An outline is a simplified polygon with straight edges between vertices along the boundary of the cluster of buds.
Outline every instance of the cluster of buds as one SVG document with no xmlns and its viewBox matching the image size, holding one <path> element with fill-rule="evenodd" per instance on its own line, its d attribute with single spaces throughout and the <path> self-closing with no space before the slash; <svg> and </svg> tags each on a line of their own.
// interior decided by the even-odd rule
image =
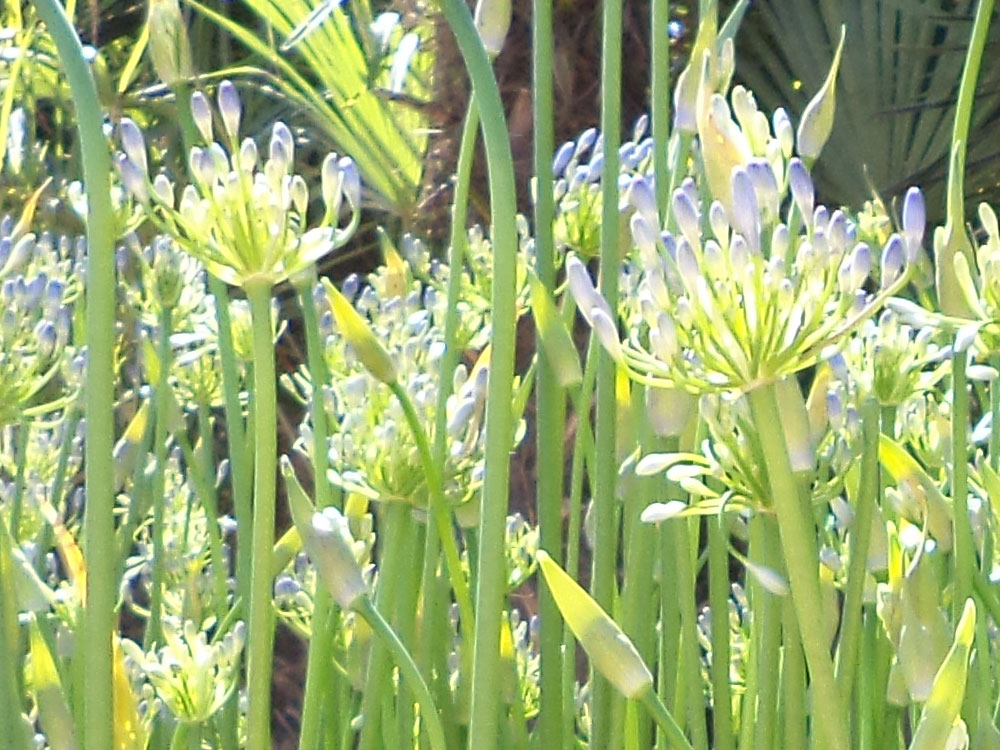
<svg viewBox="0 0 1000 750">
<path fill-rule="evenodd" d="M 206 289 L 203 266 L 197 259 L 183 252 L 170 235 L 158 235 L 144 247 L 136 234 L 130 232 L 117 250 L 116 257 L 119 275 L 125 282 L 125 304 L 150 314 L 149 325 L 158 326 L 161 313 L 169 312 L 172 319 L 171 330 L 189 331 L 207 323 Z"/>
<path fill-rule="evenodd" d="M 945 367 L 941 364 L 951 355 L 951 347 L 941 347 L 936 341 L 937 329 L 927 326 L 917 329 L 903 322 L 898 314 L 887 308 L 877 318 L 865 322 L 856 335 L 852 337 L 842 353 L 838 352 L 829 361 L 833 373 L 840 382 L 857 391 L 854 395 L 855 400 L 873 395 L 881 406 L 898 406 L 915 394 L 932 388 L 945 374 Z"/>
<path fill-rule="evenodd" d="M 164 469 L 165 485 L 163 499 L 164 506 L 163 542 L 166 560 L 163 593 L 164 612 L 179 617 L 197 617 L 203 612 L 211 611 L 220 604 L 215 600 L 211 566 L 218 565 L 229 570 L 229 547 L 223 546 L 221 560 L 211 560 L 208 523 L 218 523 L 216 519 L 207 517 L 202 503 L 197 502 L 192 488 L 181 469 L 180 449 L 175 449 L 167 459 Z M 121 586 L 122 598 L 140 615 L 145 613 L 140 601 L 149 601 L 154 561 L 152 530 L 144 526 L 137 535 L 135 554 L 128 558 Z M 136 598 L 137 589 L 142 589 L 141 595 Z"/>
<path fill-rule="evenodd" d="M 555 153 L 552 166 L 554 183 L 555 219 L 554 230 L 557 243 L 576 252 L 585 258 L 597 257 L 599 247 L 602 209 L 601 182 L 604 172 L 604 139 L 595 128 L 590 128 L 582 133 L 576 140 L 563 143 Z M 643 115 L 635 122 L 631 139 L 623 142 L 619 149 L 619 184 L 625 187 L 634 175 L 649 167 L 653 151 L 653 138 L 647 134 L 649 116 Z"/>
<path fill-rule="evenodd" d="M 341 291 L 318 288 L 315 295 L 331 384 L 321 393 L 315 393 L 304 372 L 293 378 L 292 387 L 305 398 L 323 398 L 328 417 L 336 428 L 328 442 L 332 478 L 344 489 L 370 499 L 402 501 L 426 506 L 426 480 L 417 447 L 397 398 L 383 383 L 396 382 L 406 391 L 424 425 L 434 425 L 439 400 L 438 369 L 445 350 L 440 291 L 411 278 L 408 264 L 396 255 L 397 263 L 379 268 L 362 288 L 359 277 L 348 277 Z M 446 495 L 452 504 L 460 507 L 473 497 L 482 483 L 485 404 L 489 357 L 485 352 L 471 369 L 459 363 L 452 376 L 452 393 L 446 402 L 447 456 L 443 474 Z M 312 444 L 312 430 L 308 418 L 301 428 L 301 445 L 308 453 Z M 352 307 L 358 319 L 333 310 L 334 305 Z M 349 323 L 365 331 L 341 330 Z M 379 347 L 366 345 L 368 333 Z"/>
<path fill-rule="evenodd" d="M 634 177 L 627 194 L 635 210 L 630 221 L 638 270 L 636 313 L 627 316 L 627 339 L 621 342 L 613 312 L 596 290 L 583 263 L 572 255 L 567 262 L 567 276 L 578 307 L 611 355 L 637 380 L 655 387 L 681 388 L 695 394 L 720 390 L 744 391 L 809 367 L 840 343 L 906 282 L 908 261 L 916 251 L 905 238 L 893 234 L 881 254 L 881 288 L 875 293 L 868 291 L 876 254 L 867 244 L 855 242 L 855 228 L 843 212 L 815 206 L 813 185 L 806 166 L 795 157 L 785 164 L 755 157 L 744 165 L 733 167 L 725 201 L 715 200 L 705 208 L 694 180 L 687 179 L 672 197 L 672 215 L 678 231 L 661 231 L 652 188 L 647 178 Z M 781 222 L 781 210 L 789 191 L 791 196 L 790 222 Z"/>
<path fill-rule="evenodd" d="M 744 685 L 744 677 L 749 660 L 750 624 L 752 613 L 745 590 L 740 583 L 735 582 L 730 585 L 731 594 L 727 601 L 730 651 L 729 656 L 729 673 L 731 683 L 737 691 Z M 707 686 L 713 657 L 712 644 L 712 608 L 706 605 L 699 614 L 697 621 L 697 636 L 703 651 L 702 662 L 702 680 Z"/>
<path fill-rule="evenodd" d="M 245 638 L 245 624 L 240 620 L 222 638 L 209 643 L 206 632 L 193 621 L 167 617 L 163 624 L 164 645 L 156 650 L 146 653 L 133 641 L 125 640 L 121 642 L 124 655 L 143 672 L 155 689 L 157 695 L 179 722 L 196 724 L 208 720 L 222 707 L 234 689 L 239 675 L 240 658 Z"/>
<path fill-rule="evenodd" d="M 193 181 L 176 195 L 175 186 L 165 174 L 149 175 L 144 135 L 134 121 L 124 117 L 118 129 L 123 151 L 117 155 L 117 167 L 127 191 L 144 207 L 148 216 L 212 273 L 228 283 L 239 286 L 255 281 L 273 286 L 305 270 L 323 256 L 346 243 L 358 224 L 361 194 L 359 173 L 351 158 L 328 154 L 321 168 L 321 195 L 325 209 L 319 225 L 307 230 L 310 195 L 305 179 L 292 171 L 295 150 L 293 133 L 283 122 L 274 123 L 266 157 L 262 162 L 254 139 L 237 140 L 242 111 L 235 85 L 225 80 L 218 87 L 218 107 L 225 145 L 214 140 L 213 114 L 208 99 L 199 91 L 191 97 L 191 110 L 197 129 L 207 145 L 192 148 L 188 162 Z M 353 215 L 345 228 L 338 228 L 342 204 L 345 198 Z"/>
<path fill-rule="evenodd" d="M 72 337 L 73 303 L 77 295 L 74 273 L 76 256 L 80 250 L 67 237 L 57 241 L 48 232 L 39 237 L 16 224 L 6 216 L 0 223 L 0 366 L 0 424 L 11 424 L 28 415 L 51 411 L 63 405 L 62 399 L 42 399 L 39 394 L 62 373 L 64 363 L 63 354 Z"/>
</svg>

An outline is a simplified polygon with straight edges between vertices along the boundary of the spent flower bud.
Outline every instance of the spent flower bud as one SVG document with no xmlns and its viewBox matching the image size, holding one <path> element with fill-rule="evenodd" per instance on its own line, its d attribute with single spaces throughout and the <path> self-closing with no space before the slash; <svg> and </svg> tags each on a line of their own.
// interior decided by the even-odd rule
<svg viewBox="0 0 1000 750">
<path fill-rule="evenodd" d="M 633 644 L 617 625 L 577 582 L 572 579 L 543 549 L 537 553 L 537 559 L 546 582 L 564 619 L 588 655 L 594 668 L 613 684 L 626 698 L 633 699 L 639 698 L 651 688 L 653 683 L 652 675 Z"/>
<path fill-rule="evenodd" d="M 846 28 L 842 25 L 839 43 L 831 66 L 824 84 L 807 106 L 802 116 L 797 135 L 798 154 L 805 159 L 814 160 L 818 157 L 832 130 L 835 109 L 836 81 L 846 36 Z"/>
</svg>

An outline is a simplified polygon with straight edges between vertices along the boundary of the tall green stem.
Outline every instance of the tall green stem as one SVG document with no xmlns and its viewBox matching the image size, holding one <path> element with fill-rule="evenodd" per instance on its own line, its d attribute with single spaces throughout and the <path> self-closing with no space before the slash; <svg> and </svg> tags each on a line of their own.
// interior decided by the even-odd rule
<svg viewBox="0 0 1000 750">
<path fill-rule="evenodd" d="M 246 460 L 246 427 L 240 402 L 240 387 L 233 341 L 228 292 L 224 282 L 209 274 L 209 289 L 215 299 L 215 307 L 218 330 L 218 344 L 220 357 L 227 439 L 234 513 L 236 519 L 238 541 L 236 563 L 236 574 L 238 591 L 244 602 L 249 601 L 249 588 L 252 546 L 248 542 L 252 536 L 251 468 Z"/>
<path fill-rule="evenodd" d="M 855 519 L 850 531 L 850 555 L 846 590 L 842 618 L 841 633 L 837 653 L 836 674 L 843 698 L 849 706 L 852 694 L 862 627 L 862 599 L 873 517 L 879 494 L 879 472 L 878 443 L 881 430 L 879 404 L 870 397 L 862 406 L 862 435 L 863 447 Z"/>
<path fill-rule="evenodd" d="M 536 183 L 535 230 L 536 269 L 540 283 L 551 294 L 555 292 L 556 266 L 553 230 L 552 162 L 554 146 L 554 102 L 552 18 L 552 0 L 534 0 L 532 17 L 534 112 L 534 170 Z M 551 363 L 541 350 L 541 335 L 536 332 L 537 365 L 536 382 L 536 434 L 537 466 L 536 501 L 541 547 L 551 551 L 556 562 L 562 563 L 562 511 L 564 459 L 563 438 L 566 398 L 556 379 Z M 540 715 L 537 733 L 541 747 L 557 747 L 561 745 L 562 719 L 562 620 L 552 595 L 543 581 L 539 591 L 540 637 Z"/>
<path fill-rule="evenodd" d="M 427 727 L 431 750 L 445 750 L 446 746 L 439 713 L 428 688 L 410 654 L 368 597 L 363 597 L 356 606 L 356 611 L 361 615 L 392 654 L 403 678 L 408 681 L 421 706 L 421 716 Z"/>
<path fill-rule="evenodd" d="M 789 578 L 795 612 L 811 681 L 814 726 L 818 726 L 819 735 L 813 738 L 817 750 L 848 750 L 846 715 L 834 676 L 833 665 L 824 635 L 822 599 L 818 575 L 819 563 L 815 529 L 810 507 L 800 498 L 797 483 L 791 469 L 781 422 L 775 384 L 765 384 L 750 391 L 747 396 L 763 451 L 773 503 L 777 516 L 786 568 Z"/>
<path fill-rule="evenodd" d="M 951 468 L 951 491 L 953 503 L 954 533 L 954 583 L 953 608 L 955 612 L 956 622 L 961 613 L 962 606 L 967 598 L 972 595 L 972 579 L 975 566 L 975 550 L 968 508 L 968 442 L 969 399 L 966 372 L 967 354 L 964 350 L 954 352 L 952 359 L 952 388 L 951 441 L 952 445 Z"/>
<path fill-rule="evenodd" d="M 314 269 L 307 274 L 307 281 L 299 285 L 298 294 L 306 336 L 308 368 L 313 389 L 310 405 L 310 417 L 312 432 L 311 452 L 316 504 L 320 509 L 331 503 L 330 485 L 327 479 L 328 458 L 327 447 L 327 419 L 322 396 L 322 388 L 328 381 L 313 294 L 316 274 Z M 304 692 L 299 746 L 300 750 L 318 750 L 321 746 L 321 728 L 324 694 L 333 679 L 332 658 L 333 634 L 328 628 L 333 607 L 332 597 L 325 587 L 317 585 L 313 605 L 311 634 Z"/>
<path fill-rule="evenodd" d="M 774 747 L 774 741 L 777 731 L 777 705 L 779 697 L 779 679 L 781 636 L 781 600 L 754 579 L 751 591 L 753 615 L 751 624 L 752 642 L 752 655 L 756 668 L 756 682 L 748 699 L 754 704 L 753 725 L 754 747 L 769 750 Z M 773 516 L 766 514 L 757 514 L 750 521 L 750 551 L 754 561 L 772 570 L 779 571 L 781 567 L 779 548 L 780 542 L 777 526 Z"/>
<path fill-rule="evenodd" d="M 143 644 L 148 648 L 153 642 L 162 642 L 162 608 L 166 564 L 163 535 L 165 504 L 164 490 L 168 435 L 168 412 L 170 407 L 169 376 L 171 350 L 170 343 L 172 324 L 172 311 L 168 308 L 160 311 L 159 318 L 157 346 L 158 369 L 154 401 L 155 423 L 153 449 L 156 462 L 150 497 L 153 507 L 152 543 L 153 551 L 152 588 L 150 600 L 150 613 Z"/>
<path fill-rule="evenodd" d="M 498 712 L 494 692 L 500 678 L 499 637 L 506 575 L 503 560 L 504 531 L 509 491 L 509 453 L 513 428 L 511 411 L 515 332 L 515 289 L 518 242 L 516 228 L 516 193 L 508 131 L 500 94 L 487 54 L 478 35 L 468 7 L 462 0 L 441 0 L 442 11 L 455 36 L 469 72 L 480 115 L 489 171 L 493 251 L 491 362 L 486 413 L 485 475 L 480 518 L 480 554 L 478 564 L 476 599 L 477 624 L 474 651 L 472 712 L 469 735 L 469 748 L 488 750 L 496 745 L 498 734 Z"/>
<path fill-rule="evenodd" d="M 700 662 L 700 647 L 697 631 L 697 613 L 698 607 L 695 595 L 696 582 L 692 558 L 696 556 L 697 542 L 697 518 L 694 524 L 687 517 L 671 522 L 674 533 L 674 548 L 678 582 L 678 597 L 681 619 L 681 651 L 678 665 L 685 673 L 686 698 L 689 728 L 693 746 L 698 750 L 708 750 L 708 738 L 706 725 Z"/>
<path fill-rule="evenodd" d="M 670 132 L 670 53 L 669 36 L 667 32 L 669 21 L 669 0 L 651 0 L 651 131 L 654 145 L 653 162 L 657 203 L 659 207 L 661 218 L 665 216 L 670 197 L 668 181 L 670 177 L 669 155 L 667 146 Z"/>
<path fill-rule="evenodd" d="M 103 129 L 103 118 L 96 87 L 77 35 L 58 0 L 35 0 L 35 5 L 56 46 L 74 99 L 88 205 L 87 228 L 87 277 L 86 328 L 87 336 L 86 445 L 87 467 L 85 485 L 87 500 L 84 519 L 85 553 L 87 568 L 87 602 L 77 656 L 84 661 L 85 717 L 83 747 L 89 750 L 105 750 L 112 746 L 112 640 L 118 584 L 114 574 L 115 555 L 109 553 L 114 547 L 114 496 L 112 454 L 114 435 L 114 388 L 113 351 L 115 331 L 115 271 L 113 247 L 116 223 L 110 197 L 111 160 Z"/>
<path fill-rule="evenodd" d="M 452 393 L 453 374 L 460 361 L 461 352 L 458 337 L 460 321 L 459 311 L 467 238 L 466 226 L 470 184 L 480 120 L 477 102 L 474 96 L 470 99 L 463 126 L 455 177 L 455 189 L 452 206 L 448 264 L 449 272 L 444 326 L 445 352 L 440 361 L 432 453 L 432 463 L 440 468 L 446 466 L 448 445 L 447 421 L 447 402 Z M 447 629 L 439 603 L 443 590 L 438 573 L 441 540 L 435 523 L 428 523 L 424 540 L 424 555 L 420 586 L 424 616 L 421 620 L 418 658 L 422 668 L 431 674 L 433 664 L 445 662 L 448 654 Z M 451 692 L 446 669 L 434 669 L 435 678 L 434 687 L 438 705 L 447 710 L 451 702 Z M 446 734 L 451 737 L 456 727 L 452 712 L 447 712 L 444 718 Z M 470 653 L 470 644 L 464 650 L 463 655 Z"/>
<path fill-rule="evenodd" d="M 262 279 L 251 279 L 245 286 L 251 312 L 253 338 L 254 406 L 254 494 L 247 672 L 247 687 L 249 699 L 247 734 L 249 750 L 270 750 L 271 687 L 274 623 L 272 604 L 272 553 L 274 541 L 277 448 L 276 401 L 276 380 L 271 318 L 271 283 Z"/>
<path fill-rule="evenodd" d="M 729 674 L 730 657 L 729 580 L 728 530 L 726 515 L 720 513 L 717 517 L 709 516 L 707 520 L 708 532 L 709 595 L 711 606 L 711 671 L 713 718 L 713 742 L 715 750 L 734 750 L 734 740 L 732 718 L 731 689 Z"/>
<path fill-rule="evenodd" d="M 620 263 L 618 189 L 621 102 L 622 0 L 603 0 L 602 68 L 601 73 L 601 128 L 604 141 L 604 159 L 602 179 L 602 209 L 600 239 L 600 291 L 612 311 L 617 309 L 619 267 Z M 602 347 L 598 356 L 595 434 L 597 458 L 593 498 L 595 527 L 602 531 L 595 545 L 591 589 L 595 600 L 607 611 L 613 611 L 618 557 L 615 486 L 617 481 L 615 363 Z M 611 715 L 613 688 L 603 677 L 592 670 L 592 725 L 590 748 L 607 748 L 611 738 Z"/>
</svg>

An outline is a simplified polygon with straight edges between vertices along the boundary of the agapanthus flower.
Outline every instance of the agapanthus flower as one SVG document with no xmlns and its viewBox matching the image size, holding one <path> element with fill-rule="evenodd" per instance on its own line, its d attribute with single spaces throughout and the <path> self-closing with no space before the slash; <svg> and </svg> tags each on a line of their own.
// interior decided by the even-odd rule
<svg viewBox="0 0 1000 750">
<path fill-rule="evenodd" d="M 164 645 L 147 653 L 131 640 L 122 640 L 122 647 L 125 654 L 147 677 L 161 699 L 178 721 L 186 723 L 199 723 L 208 720 L 222 707 L 234 689 L 239 676 L 240 656 L 245 641 L 245 624 L 240 620 L 221 638 L 210 643 L 205 629 L 192 621 L 168 616 L 163 623 Z"/>
<path fill-rule="evenodd" d="M 846 337 L 906 283 L 909 253 L 899 263 L 893 252 L 882 252 L 883 276 L 895 279 L 874 292 L 870 276 L 881 255 L 867 244 L 854 241 L 854 228 L 844 213 L 814 205 L 814 187 L 805 165 L 794 158 L 786 165 L 759 158 L 731 170 L 729 207 L 716 199 L 704 206 L 694 180 L 689 180 L 672 195 L 675 231 L 660 231 L 657 217 L 638 203 L 631 220 L 638 277 L 636 299 L 626 320 L 627 334 L 621 341 L 614 312 L 598 294 L 581 260 L 569 257 L 566 274 L 578 308 L 604 346 L 634 378 L 651 386 L 684 388 L 693 394 L 721 390 L 746 391 L 815 364 L 830 346 L 841 346 Z M 780 220 L 782 207 L 793 203 L 802 219 L 789 225 Z M 899 247 L 899 241 L 891 237 L 887 246 Z"/>
<path fill-rule="evenodd" d="M 319 224 L 308 229 L 310 192 L 304 177 L 293 172 L 295 145 L 291 130 L 284 123 L 276 122 L 264 158 L 252 138 L 237 141 L 242 108 L 234 85 L 225 80 L 218 88 L 218 110 L 224 126 L 222 140 L 191 148 L 189 166 L 193 181 L 178 192 L 166 174 L 150 176 L 143 133 L 134 122 L 124 117 L 118 129 L 123 152 L 116 157 L 120 177 L 133 198 L 144 206 L 148 216 L 215 275 L 230 284 L 243 286 L 255 280 L 272 286 L 308 268 L 320 258 L 346 243 L 358 224 L 361 188 L 357 168 L 349 157 L 326 156 L 321 169 L 321 196 L 325 209 Z M 203 94 L 194 94 L 192 105 L 199 131 L 207 141 L 212 134 L 210 110 Z M 345 198 L 353 215 L 348 225 L 339 229 L 341 205 Z"/>
</svg>

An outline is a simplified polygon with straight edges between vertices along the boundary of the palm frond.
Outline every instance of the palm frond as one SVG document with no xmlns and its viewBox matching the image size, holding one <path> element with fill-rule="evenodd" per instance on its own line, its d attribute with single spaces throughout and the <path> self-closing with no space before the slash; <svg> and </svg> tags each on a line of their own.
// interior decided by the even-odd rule
<svg viewBox="0 0 1000 750">
<path fill-rule="evenodd" d="M 975 7 L 974 2 L 948 2 L 944 0 L 759 0 L 749 12 L 737 41 L 737 72 L 765 109 L 786 105 L 798 116 L 825 76 L 842 23 L 847 27 L 847 40 L 839 80 L 835 127 L 816 167 L 816 181 L 829 200 L 857 204 L 876 192 L 888 199 L 901 194 L 909 184 L 919 184 L 929 192 L 928 205 L 945 205 L 940 198 L 946 174 L 955 104 Z M 972 121 L 966 188 L 972 198 L 1000 193 L 995 167 L 1000 159 L 1000 66 L 986 64 L 981 69 Z M 986 59 L 995 58 L 998 42 L 992 42 Z"/>
</svg>

